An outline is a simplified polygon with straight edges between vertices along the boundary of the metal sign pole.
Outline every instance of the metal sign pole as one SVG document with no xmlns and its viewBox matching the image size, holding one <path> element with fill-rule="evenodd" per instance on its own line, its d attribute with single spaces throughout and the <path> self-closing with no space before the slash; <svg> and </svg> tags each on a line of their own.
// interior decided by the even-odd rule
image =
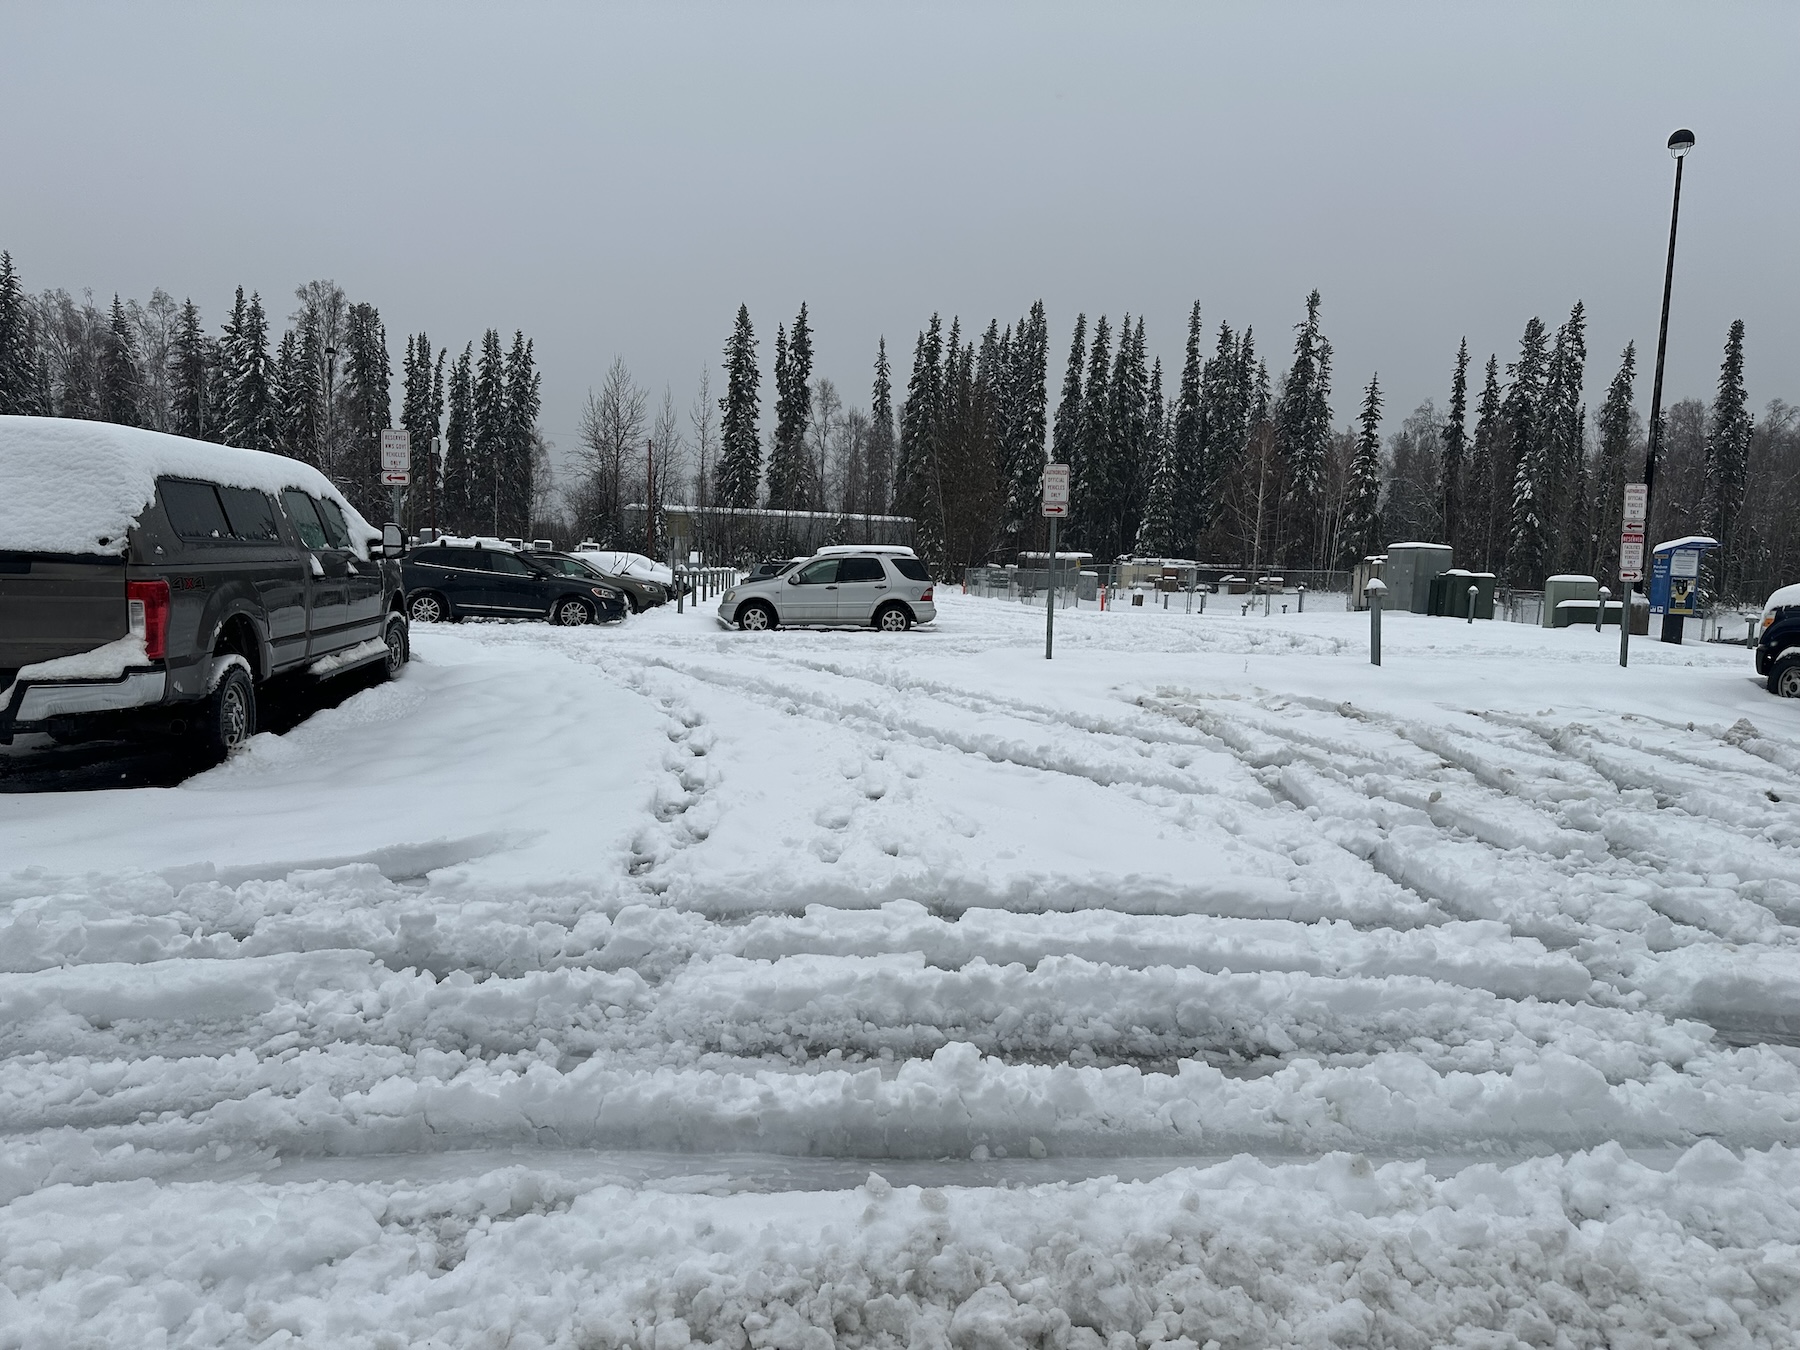
<svg viewBox="0 0 1800 1350">
<path fill-rule="evenodd" d="M 1057 537 L 1059 520 L 1068 514 L 1070 497 L 1070 470 L 1066 463 L 1050 463 L 1043 468 L 1041 514 L 1049 519 L 1049 581 L 1046 590 L 1046 660 L 1052 659 L 1054 615 L 1056 602 L 1057 560 Z M 1079 573 L 1075 581 L 1079 587 Z"/>
<path fill-rule="evenodd" d="M 1052 515 L 1049 527 L 1049 581 L 1047 589 L 1046 630 L 1046 661 L 1053 658 L 1053 633 L 1056 602 L 1056 569 L 1058 518 Z"/>
</svg>

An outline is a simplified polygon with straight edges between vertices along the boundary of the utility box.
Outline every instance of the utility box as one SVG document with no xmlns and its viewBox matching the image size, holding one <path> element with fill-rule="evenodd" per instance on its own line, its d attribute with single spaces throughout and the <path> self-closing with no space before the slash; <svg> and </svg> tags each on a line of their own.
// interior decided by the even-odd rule
<svg viewBox="0 0 1800 1350">
<path fill-rule="evenodd" d="M 1392 543 L 1387 550 L 1383 579 L 1387 587 L 1388 601 L 1386 607 L 1395 610 L 1405 609 L 1415 613 L 1430 613 L 1431 580 L 1449 569 L 1454 559 L 1450 545 L 1422 542 Z"/>
<path fill-rule="evenodd" d="M 1599 583 L 1595 577 L 1575 574 L 1560 574 L 1546 578 L 1541 627 L 1565 628 L 1575 624 L 1594 624 L 1599 603 Z"/>
<path fill-rule="evenodd" d="M 1366 556 L 1354 565 L 1352 572 L 1350 596 L 1352 610 L 1365 611 L 1370 607 L 1367 596 L 1368 583 L 1372 580 L 1382 579 L 1387 555 L 1378 554 Z"/>
<path fill-rule="evenodd" d="M 1470 588 L 1475 587 L 1474 618 L 1492 620 L 1494 612 L 1495 575 L 1491 573 L 1474 573 L 1458 568 L 1452 568 L 1431 579 L 1430 614 L 1467 620 L 1470 616 Z"/>
</svg>

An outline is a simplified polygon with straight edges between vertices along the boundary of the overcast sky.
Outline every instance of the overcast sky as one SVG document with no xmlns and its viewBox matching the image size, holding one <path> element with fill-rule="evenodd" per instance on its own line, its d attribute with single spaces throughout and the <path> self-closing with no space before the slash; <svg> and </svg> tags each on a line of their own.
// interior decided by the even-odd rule
<svg viewBox="0 0 1800 1350">
<path fill-rule="evenodd" d="M 1647 409 L 1673 168 L 1663 144 L 1676 125 L 1692 126 L 1670 339 L 1669 397 L 1710 396 L 1728 323 L 1745 319 L 1751 399 L 1800 398 L 1800 98 L 1794 86 L 1800 7 L 1784 4 L 746 5 L 102 5 L 0 4 L 0 236 L 30 287 L 193 297 L 215 327 L 240 283 L 285 316 L 296 283 L 327 276 L 380 307 L 397 361 L 408 331 L 460 346 L 489 325 L 533 336 L 544 374 L 544 429 L 567 448 L 581 404 L 616 354 L 657 394 L 669 384 L 685 412 L 703 365 L 715 371 L 738 303 L 748 303 L 761 343 L 767 409 L 775 327 L 808 301 L 818 348 L 817 371 L 865 406 L 877 336 L 886 334 L 902 384 L 913 337 L 935 309 L 976 329 L 1046 301 L 1057 382 L 1076 312 L 1145 315 L 1152 351 L 1178 368 L 1188 304 L 1200 299 L 1208 326 L 1253 324 L 1278 379 L 1306 293 L 1317 286 L 1337 354 L 1335 414 L 1347 423 L 1370 372 L 1380 370 L 1392 426 L 1422 398 L 1445 399 L 1458 337 L 1506 362 L 1532 314 L 1555 326 L 1579 297 L 1589 312 L 1589 399 L 1596 403 L 1628 339 L 1644 353 L 1639 405 Z"/>
</svg>

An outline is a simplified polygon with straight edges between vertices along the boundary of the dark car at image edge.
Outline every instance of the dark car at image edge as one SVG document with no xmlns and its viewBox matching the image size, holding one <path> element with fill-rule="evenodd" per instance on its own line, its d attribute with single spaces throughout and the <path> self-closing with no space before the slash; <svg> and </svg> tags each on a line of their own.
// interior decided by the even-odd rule
<svg viewBox="0 0 1800 1350">
<path fill-rule="evenodd" d="M 619 589 L 582 562 L 561 553 L 521 549 L 499 539 L 447 537 L 415 547 L 404 556 L 402 574 L 408 615 L 416 622 L 458 622 L 467 617 L 538 619 L 561 625 L 616 622 L 624 617 L 629 607 Z"/>
</svg>

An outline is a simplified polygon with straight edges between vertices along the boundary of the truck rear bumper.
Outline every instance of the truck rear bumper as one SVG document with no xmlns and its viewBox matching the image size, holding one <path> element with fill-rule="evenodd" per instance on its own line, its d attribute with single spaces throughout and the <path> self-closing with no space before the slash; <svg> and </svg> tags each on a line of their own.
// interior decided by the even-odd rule
<svg viewBox="0 0 1800 1350">
<path fill-rule="evenodd" d="M 72 681 L 22 682 L 12 690 L 11 708 L 0 708 L 0 740 L 10 739 L 13 733 L 41 730 L 52 718 L 126 710 L 161 704 L 167 694 L 167 674 L 161 669 L 128 670 L 116 679 L 105 681 Z"/>
</svg>

